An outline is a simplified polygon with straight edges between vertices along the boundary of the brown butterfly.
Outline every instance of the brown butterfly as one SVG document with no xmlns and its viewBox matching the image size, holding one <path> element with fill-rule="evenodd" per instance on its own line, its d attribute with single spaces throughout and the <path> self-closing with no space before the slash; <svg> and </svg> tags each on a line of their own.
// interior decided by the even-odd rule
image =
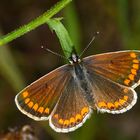
<svg viewBox="0 0 140 140">
<path fill-rule="evenodd" d="M 121 51 L 94 55 L 81 59 L 77 55 L 74 51 L 69 59 L 70 64 L 67 64 L 54 70 L 28 86 L 24 89 L 15 97 L 15 101 L 17 106 L 20 111 L 29 117 L 33 119 L 38 121 L 45 120 L 49 120 L 49 124 L 55 131 L 60 132 L 68 132 L 73 131 L 82 125 L 89 117 L 93 109 L 96 109 L 101 112 L 106 112 L 108 113 L 117 114 L 125 112 L 133 107 L 137 100 L 137 95 L 134 90 L 140 83 L 140 51 L 134 50 L 130 50 L 126 51 Z"/>
</svg>

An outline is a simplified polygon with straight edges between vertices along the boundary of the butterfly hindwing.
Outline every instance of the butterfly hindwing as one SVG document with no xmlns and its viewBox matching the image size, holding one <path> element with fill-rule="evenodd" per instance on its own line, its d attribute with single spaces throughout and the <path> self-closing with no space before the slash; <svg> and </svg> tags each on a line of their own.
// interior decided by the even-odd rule
<svg viewBox="0 0 140 140">
<path fill-rule="evenodd" d="M 87 69 L 91 69 L 95 72 L 102 76 L 107 78 L 122 85 L 135 88 L 136 87 L 139 85 L 140 75 L 140 51 L 119 51 L 121 52 L 103 53 L 105 54 L 94 55 L 83 59 L 83 63 L 84 62 Z"/>
<path fill-rule="evenodd" d="M 57 102 L 60 97 L 63 90 L 65 86 L 69 80 L 70 76 L 69 70 L 69 66 L 67 65 L 64 66 L 59 68 L 49 73 L 33 83 L 24 89 L 16 96 L 15 100 L 16 104 L 20 111 L 29 117 L 35 120 L 47 120 L 54 108 L 57 103 Z"/>
<path fill-rule="evenodd" d="M 89 74 L 90 76 L 88 78 L 91 84 L 92 88 L 95 106 L 92 107 L 96 107 L 98 111 L 102 112 L 106 112 L 114 114 L 117 114 L 125 112 L 130 109 L 134 106 L 137 100 L 137 95 L 134 89 L 121 85 L 108 79 L 104 78 L 104 77 L 93 72 L 89 70 Z"/>
<path fill-rule="evenodd" d="M 87 102 L 84 97 L 82 92 L 81 87 L 78 86 L 78 81 L 73 77 L 70 78 L 69 82 L 65 88 L 59 101 L 49 121 L 50 121 L 50 125 L 55 131 L 60 132 L 68 132 L 73 131 L 82 125 L 86 120 L 89 116 L 91 112 L 91 110 Z"/>
</svg>

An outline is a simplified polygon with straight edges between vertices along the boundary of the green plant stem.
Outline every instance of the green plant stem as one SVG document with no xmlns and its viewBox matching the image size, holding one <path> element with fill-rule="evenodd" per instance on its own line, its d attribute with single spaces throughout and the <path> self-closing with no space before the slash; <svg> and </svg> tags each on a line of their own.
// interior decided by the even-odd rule
<svg viewBox="0 0 140 140">
<path fill-rule="evenodd" d="M 62 0 L 55 5 L 49 10 L 34 20 L 27 24 L 12 32 L 6 35 L 1 37 L 0 40 L 0 46 L 1 46 L 19 37 L 32 30 L 41 25 L 45 23 L 53 16 L 66 6 L 66 5 L 72 1 L 73 0 Z"/>
</svg>

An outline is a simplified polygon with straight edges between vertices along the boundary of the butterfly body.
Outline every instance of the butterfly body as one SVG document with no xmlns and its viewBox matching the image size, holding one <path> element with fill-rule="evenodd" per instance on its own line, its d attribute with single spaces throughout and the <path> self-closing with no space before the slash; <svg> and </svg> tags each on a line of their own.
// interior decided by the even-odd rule
<svg viewBox="0 0 140 140">
<path fill-rule="evenodd" d="M 91 88 L 90 83 L 87 76 L 88 76 L 87 70 L 85 68 L 81 62 L 80 64 L 76 64 L 73 68 L 73 73 L 72 71 L 73 75 L 72 73 L 74 79 L 76 79 L 74 80 L 78 82 L 77 83 L 81 89 L 82 91 L 83 89 L 83 95 L 88 102 L 89 103 L 93 103 L 93 95 L 90 93 L 92 93 L 92 89 Z"/>
<path fill-rule="evenodd" d="M 73 131 L 82 125 L 90 115 L 93 109 L 96 109 L 100 112 L 105 112 L 115 114 L 117 114 L 125 112 L 133 107 L 137 100 L 137 95 L 134 90 L 140 83 L 140 51 L 131 50 L 125 51 L 106 53 L 97 55 L 93 55 L 82 59 L 82 60 L 73 52 L 69 60 L 70 64 L 65 65 L 49 73 L 33 83 L 24 89 L 16 96 L 15 100 L 16 104 L 20 111 L 29 117 L 35 120 L 49 120 L 49 124 L 55 131 L 60 132 L 68 132 Z"/>
</svg>

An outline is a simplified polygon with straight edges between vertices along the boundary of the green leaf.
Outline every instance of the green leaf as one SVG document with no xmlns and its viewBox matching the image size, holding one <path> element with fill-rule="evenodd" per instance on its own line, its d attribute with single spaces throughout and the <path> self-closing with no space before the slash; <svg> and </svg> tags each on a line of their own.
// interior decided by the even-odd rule
<svg viewBox="0 0 140 140">
<path fill-rule="evenodd" d="M 57 36 L 58 37 L 63 51 L 66 57 L 68 58 L 70 57 L 73 50 L 74 50 L 74 46 L 72 41 L 66 29 L 63 24 L 62 24 L 60 20 L 62 19 L 60 18 L 54 18 L 56 19 L 51 19 L 47 21 L 48 26 L 49 24 L 50 29 L 55 31 Z"/>
</svg>

